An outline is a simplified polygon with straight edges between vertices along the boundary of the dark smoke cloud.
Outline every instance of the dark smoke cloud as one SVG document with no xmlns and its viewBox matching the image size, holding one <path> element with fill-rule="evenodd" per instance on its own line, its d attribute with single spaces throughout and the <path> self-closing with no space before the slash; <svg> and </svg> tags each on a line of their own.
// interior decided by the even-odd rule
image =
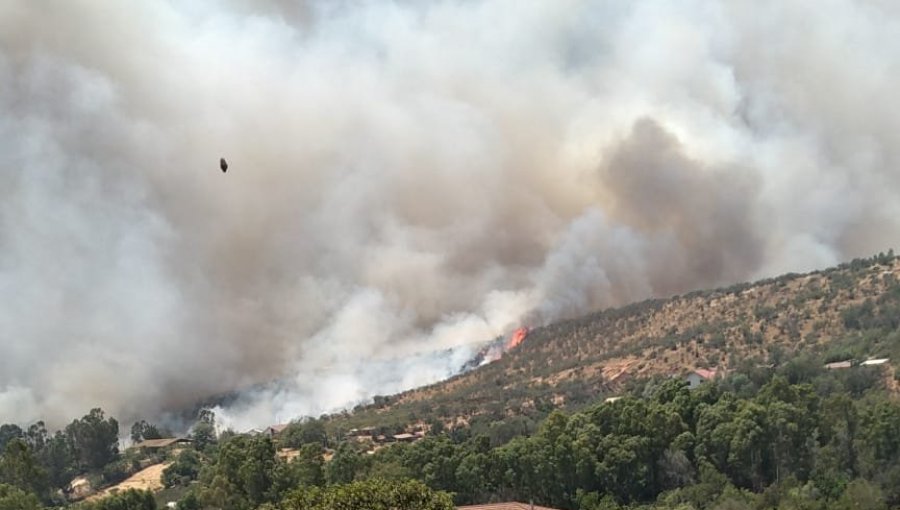
<svg viewBox="0 0 900 510">
<path fill-rule="evenodd" d="M 671 233 L 679 249 L 667 253 L 671 260 L 662 274 L 654 274 L 653 293 L 667 294 L 693 286 L 707 287 L 725 281 L 734 281 L 750 275 L 763 261 L 764 237 L 757 222 L 755 207 L 759 185 L 758 176 L 735 164 L 707 165 L 685 155 L 677 139 L 652 120 L 640 119 L 635 124 L 630 136 L 614 148 L 602 170 L 602 179 L 609 209 L 617 222 L 630 225 L 645 233 Z"/>
<path fill-rule="evenodd" d="M 288 1 L 112 2 L 11 0 L 0 5 L 0 419 L 25 423 L 41 416 L 58 425 L 98 404 L 124 421 L 182 408 L 212 394 L 255 387 L 220 415 L 238 428 L 319 412 L 449 375 L 462 364 L 472 345 L 515 329 L 651 296 L 826 265 L 893 246 L 899 238 L 900 118 L 893 88 L 898 81 L 899 9 L 894 2 L 831 0 L 809 10 L 773 1 L 499 2 L 292 2 Z M 227 175 L 217 169 L 221 155 L 230 161 Z"/>
</svg>

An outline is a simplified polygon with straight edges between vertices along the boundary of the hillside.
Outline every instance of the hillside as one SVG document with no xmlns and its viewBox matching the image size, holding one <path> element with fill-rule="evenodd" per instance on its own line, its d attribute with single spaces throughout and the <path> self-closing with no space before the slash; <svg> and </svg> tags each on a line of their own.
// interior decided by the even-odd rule
<svg viewBox="0 0 900 510">
<path fill-rule="evenodd" d="M 398 423 L 439 418 L 449 423 L 479 415 L 496 417 L 558 407 L 578 406 L 621 391 L 631 381 L 657 376 L 680 375 L 697 368 L 716 368 L 722 373 L 731 369 L 779 365 L 801 354 L 821 362 L 872 357 L 900 358 L 900 338 L 895 332 L 900 316 L 900 260 L 889 253 L 806 274 L 792 274 L 716 290 L 699 291 L 666 299 L 653 299 L 533 329 L 524 342 L 496 362 L 436 384 L 389 397 L 376 397 L 375 403 L 337 421 L 348 426 Z M 884 377 L 888 384 L 893 384 L 893 377 Z"/>
</svg>

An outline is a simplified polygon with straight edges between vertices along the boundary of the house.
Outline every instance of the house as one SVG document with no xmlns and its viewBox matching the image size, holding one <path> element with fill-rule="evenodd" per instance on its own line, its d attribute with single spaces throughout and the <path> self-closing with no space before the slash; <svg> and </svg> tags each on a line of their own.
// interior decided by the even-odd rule
<svg viewBox="0 0 900 510">
<path fill-rule="evenodd" d="M 834 369 L 844 369 L 852 367 L 852 362 L 849 360 L 844 360 L 846 361 L 834 362 L 825 364 L 825 368 L 833 370 Z"/>
<path fill-rule="evenodd" d="M 878 366 L 886 364 L 889 360 L 889 358 L 882 358 L 880 359 L 870 359 L 865 361 L 860 364 L 863 366 Z"/>
<path fill-rule="evenodd" d="M 552 508 L 535 505 L 530 503 L 510 502 L 505 502 L 501 503 L 497 503 L 461 506 L 456 507 L 457 510 L 557 510 Z"/>
<path fill-rule="evenodd" d="M 346 437 L 352 437 L 367 436 L 371 437 L 375 435 L 376 427 L 365 427 L 363 428 L 355 428 L 351 429 L 346 435 Z"/>
<path fill-rule="evenodd" d="M 419 438 L 415 434 L 403 433 L 401 434 L 397 434 L 393 436 L 394 440 L 398 442 L 412 442 Z"/>
<path fill-rule="evenodd" d="M 623 397 L 619 396 L 614 396 L 612 397 L 607 397 L 604 401 L 604 403 L 612 403 L 617 401 L 621 399 Z"/>
<path fill-rule="evenodd" d="M 176 445 L 183 445 L 190 444 L 192 441 L 186 438 L 164 438 L 160 439 L 147 439 L 134 445 L 135 448 L 137 448 L 148 451 L 158 451 Z"/>
<path fill-rule="evenodd" d="M 694 389 L 704 382 L 713 380 L 717 374 L 717 369 L 701 369 L 696 369 L 687 376 L 686 379 L 689 389 Z"/>
<path fill-rule="evenodd" d="M 275 437 L 284 431 L 290 424 L 276 424 L 278 425 L 273 425 L 265 429 L 265 434 L 271 437 Z"/>
</svg>

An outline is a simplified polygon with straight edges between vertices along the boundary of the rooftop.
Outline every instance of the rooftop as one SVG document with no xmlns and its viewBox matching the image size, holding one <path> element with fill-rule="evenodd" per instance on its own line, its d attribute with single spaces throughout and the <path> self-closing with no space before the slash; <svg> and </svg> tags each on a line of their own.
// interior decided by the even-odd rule
<svg viewBox="0 0 900 510">
<path fill-rule="evenodd" d="M 459 510 L 538 510 L 556 510 L 551 508 L 526 503 L 514 502 L 504 502 L 502 503 L 497 503 L 477 505 L 460 506 L 456 507 Z"/>
<path fill-rule="evenodd" d="M 707 369 L 699 368 L 695 370 L 694 369 L 694 373 L 704 379 L 711 379 L 715 378 L 717 372 L 716 369 Z"/>
<path fill-rule="evenodd" d="M 268 431 L 273 434 L 278 434 L 284 431 L 289 425 L 290 424 L 275 424 L 277 425 L 272 425 L 266 429 Z"/>
<path fill-rule="evenodd" d="M 163 448 L 177 443 L 184 442 L 190 442 L 190 439 L 182 438 L 163 438 L 161 439 L 147 439 L 136 444 L 134 446 L 138 448 Z"/>
</svg>

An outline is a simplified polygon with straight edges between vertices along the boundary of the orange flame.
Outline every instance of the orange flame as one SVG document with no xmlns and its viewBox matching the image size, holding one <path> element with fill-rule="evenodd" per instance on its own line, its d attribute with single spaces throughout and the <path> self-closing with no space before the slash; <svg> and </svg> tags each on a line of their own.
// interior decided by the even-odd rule
<svg viewBox="0 0 900 510">
<path fill-rule="evenodd" d="M 521 344 L 529 333 L 529 329 L 526 327 L 520 327 L 513 333 L 510 339 L 507 343 L 504 350 L 508 350 L 517 346 Z"/>
</svg>

